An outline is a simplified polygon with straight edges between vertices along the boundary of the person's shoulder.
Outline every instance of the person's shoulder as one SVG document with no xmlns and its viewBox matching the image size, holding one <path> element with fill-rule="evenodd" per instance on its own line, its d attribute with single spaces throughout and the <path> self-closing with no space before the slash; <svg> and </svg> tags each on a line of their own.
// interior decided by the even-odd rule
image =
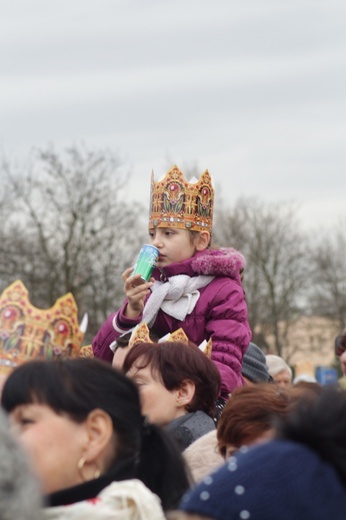
<svg viewBox="0 0 346 520">
<path fill-rule="evenodd" d="M 197 428 L 199 431 L 203 431 L 205 433 L 215 430 L 215 423 L 213 419 L 205 412 L 201 410 L 197 410 L 197 411 L 187 414 L 188 419 L 185 423 L 189 428 L 193 429 Z"/>
<path fill-rule="evenodd" d="M 218 450 L 217 433 L 215 429 L 196 439 L 189 447 L 184 450 L 183 455 L 196 483 L 213 470 L 223 464 L 224 460 Z"/>
</svg>

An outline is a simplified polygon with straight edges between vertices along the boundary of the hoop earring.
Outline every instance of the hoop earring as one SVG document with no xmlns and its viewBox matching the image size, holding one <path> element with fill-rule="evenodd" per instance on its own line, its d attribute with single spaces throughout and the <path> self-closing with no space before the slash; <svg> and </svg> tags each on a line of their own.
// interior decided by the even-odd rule
<svg viewBox="0 0 346 520">
<path fill-rule="evenodd" d="M 85 457 L 81 457 L 77 465 L 78 474 L 82 481 L 82 482 L 86 482 L 90 480 L 99 478 L 100 476 L 100 471 L 97 467 L 92 478 L 91 479 L 87 479 L 84 474 L 83 471 L 84 466 L 86 461 Z"/>
</svg>

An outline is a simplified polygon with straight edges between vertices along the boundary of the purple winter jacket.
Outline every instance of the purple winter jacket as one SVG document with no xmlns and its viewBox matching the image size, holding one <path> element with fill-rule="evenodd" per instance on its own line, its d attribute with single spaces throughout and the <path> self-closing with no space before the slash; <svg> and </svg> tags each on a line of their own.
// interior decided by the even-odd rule
<svg viewBox="0 0 346 520">
<path fill-rule="evenodd" d="M 205 339 L 212 337 L 212 353 L 211 358 L 218 368 L 221 376 L 221 396 L 226 397 L 237 387 L 242 385 L 244 381 L 241 375 L 242 359 L 251 339 L 251 331 L 249 327 L 246 301 L 240 277 L 240 271 L 244 266 L 244 259 L 239 252 L 231 248 L 210 249 L 197 253 L 192 257 L 182 262 L 171 264 L 167 267 L 154 269 L 153 277 L 157 280 L 162 280 L 178 274 L 186 274 L 192 277 L 199 275 L 216 276 L 207 286 L 199 289 L 200 296 L 191 314 L 187 315 L 184 321 L 180 321 L 165 313 L 160 309 L 152 327 L 160 337 L 179 328 L 183 329 L 190 340 L 198 345 Z M 94 356 L 108 361 L 112 361 L 113 353 L 109 347 L 120 335 L 134 327 L 143 320 L 141 314 L 135 319 L 128 319 L 124 314 L 127 303 L 126 299 L 119 311 L 111 315 L 104 323 L 92 342 Z"/>
</svg>

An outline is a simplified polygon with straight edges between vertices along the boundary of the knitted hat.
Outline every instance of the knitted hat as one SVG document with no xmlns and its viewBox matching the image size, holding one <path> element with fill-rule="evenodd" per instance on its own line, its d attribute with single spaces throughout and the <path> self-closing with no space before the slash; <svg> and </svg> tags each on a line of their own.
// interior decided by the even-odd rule
<svg viewBox="0 0 346 520">
<path fill-rule="evenodd" d="M 266 382 L 271 381 L 271 377 L 268 371 L 268 368 L 266 364 L 266 359 L 264 354 L 260 348 L 255 344 L 250 342 L 246 352 L 243 358 L 242 375 L 247 378 L 251 381 L 255 383 Z"/>
<path fill-rule="evenodd" d="M 241 448 L 237 454 L 229 458 L 226 464 L 206 477 L 184 497 L 180 505 L 180 509 L 192 513 L 198 514 L 218 520 L 231 519 L 248 520 L 290 520 L 294 519 L 315 520 L 324 520 L 328 518 L 335 520 L 344 520 L 346 508 L 346 490 L 339 479 L 335 470 L 331 465 L 321 460 L 317 453 L 304 445 L 288 441 L 276 440 L 249 448 Z"/>
</svg>

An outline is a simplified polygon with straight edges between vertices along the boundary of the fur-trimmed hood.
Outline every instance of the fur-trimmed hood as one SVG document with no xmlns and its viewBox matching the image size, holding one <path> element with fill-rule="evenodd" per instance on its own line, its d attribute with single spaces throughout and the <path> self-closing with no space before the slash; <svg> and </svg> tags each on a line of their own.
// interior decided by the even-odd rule
<svg viewBox="0 0 346 520">
<path fill-rule="evenodd" d="M 172 264 L 162 269 L 155 269 L 153 275 L 157 279 L 162 279 L 162 275 L 168 277 L 180 274 L 187 274 L 190 276 L 202 275 L 211 276 L 226 276 L 234 279 L 238 278 L 245 265 L 245 260 L 242 254 L 233 248 L 220 248 L 218 249 L 208 249 L 197 253 L 192 257 L 182 262 Z"/>
<path fill-rule="evenodd" d="M 234 277 L 234 275 L 238 274 L 245 268 L 245 259 L 238 251 L 232 248 L 222 248 L 218 249 L 205 250 L 200 254 L 193 256 L 192 267 L 195 272 L 201 275 L 214 276 L 223 276 Z"/>
</svg>

